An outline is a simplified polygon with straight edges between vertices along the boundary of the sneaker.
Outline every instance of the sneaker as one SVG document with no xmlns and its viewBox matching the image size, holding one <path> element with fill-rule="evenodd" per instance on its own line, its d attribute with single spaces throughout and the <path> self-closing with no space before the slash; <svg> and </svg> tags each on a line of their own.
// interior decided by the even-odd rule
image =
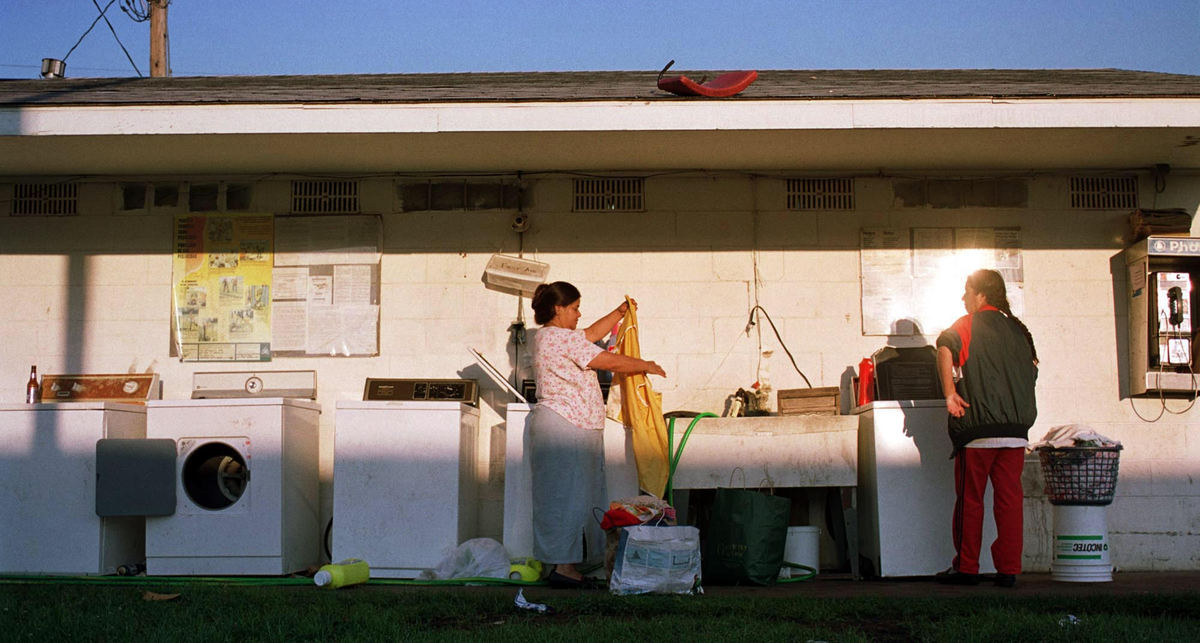
<svg viewBox="0 0 1200 643">
<path fill-rule="evenodd" d="M 935 581 L 941 584 L 968 586 L 978 585 L 980 581 L 979 574 L 973 574 L 963 573 L 951 568 L 935 574 Z"/>
<path fill-rule="evenodd" d="M 993 579 L 993 584 L 998 587 L 1009 588 L 1015 587 L 1016 583 L 1016 575 L 996 573 Z"/>
</svg>

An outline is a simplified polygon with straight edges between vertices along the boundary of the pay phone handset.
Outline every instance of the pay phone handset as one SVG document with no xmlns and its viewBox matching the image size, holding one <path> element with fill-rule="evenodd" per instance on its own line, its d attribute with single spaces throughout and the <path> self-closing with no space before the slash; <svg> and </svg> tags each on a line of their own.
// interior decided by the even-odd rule
<svg viewBox="0 0 1200 643">
<path fill-rule="evenodd" d="M 1180 326 L 1184 319 L 1184 314 L 1183 307 L 1184 301 L 1182 289 L 1178 286 L 1172 286 L 1167 290 L 1168 306 L 1168 325 L 1176 327 Z"/>
<path fill-rule="evenodd" d="M 1155 274 L 1157 302 L 1157 344 L 1160 365 L 1190 365 L 1192 361 L 1192 347 L 1191 274 L 1184 272 L 1160 272 Z"/>
</svg>

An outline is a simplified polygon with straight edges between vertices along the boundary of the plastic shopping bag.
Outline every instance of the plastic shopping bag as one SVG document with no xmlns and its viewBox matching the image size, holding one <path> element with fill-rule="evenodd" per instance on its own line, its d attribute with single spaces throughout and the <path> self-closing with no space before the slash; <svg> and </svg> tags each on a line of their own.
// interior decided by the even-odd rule
<svg viewBox="0 0 1200 643">
<path fill-rule="evenodd" d="M 701 593 L 700 582 L 702 572 L 698 529 L 691 526 L 656 526 L 638 525 L 621 528 L 615 563 L 608 587 L 612 593 L 620 595 L 652 593 L 685 594 Z"/>
<path fill-rule="evenodd" d="M 737 584 L 752 583 L 762 585 L 772 585 L 778 576 L 783 560 L 790 514 L 790 500 L 752 490 L 720 487 L 716 492 L 708 527 L 704 555 L 704 574 L 708 582 L 715 584 Z"/>
</svg>

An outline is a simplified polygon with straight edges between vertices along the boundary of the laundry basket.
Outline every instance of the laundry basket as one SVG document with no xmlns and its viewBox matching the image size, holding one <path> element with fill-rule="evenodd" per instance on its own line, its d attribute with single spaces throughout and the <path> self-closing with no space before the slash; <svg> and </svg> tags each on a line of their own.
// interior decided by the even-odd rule
<svg viewBox="0 0 1200 643">
<path fill-rule="evenodd" d="M 1041 448 L 1037 450 L 1045 480 L 1045 492 L 1052 505 L 1106 506 L 1112 503 L 1116 484 L 1121 446 Z"/>
</svg>

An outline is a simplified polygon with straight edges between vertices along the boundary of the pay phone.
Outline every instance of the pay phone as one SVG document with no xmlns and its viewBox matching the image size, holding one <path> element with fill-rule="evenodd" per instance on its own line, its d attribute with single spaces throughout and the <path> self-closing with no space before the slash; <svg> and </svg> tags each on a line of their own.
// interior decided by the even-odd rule
<svg viewBox="0 0 1200 643">
<path fill-rule="evenodd" d="M 1200 278 L 1200 238 L 1150 237 L 1125 250 L 1128 273 L 1130 395 L 1153 393 L 1194 393 L 1200 385 L 1200 362 L 1195 354 L 1196 331 L 1193 321 L 1196 310 L 1194 279 Z"/>
<path fill-rule="evenodd" d="M 1192 316 L 1191 304 L 1192 300 L 1191 274 L 1186 272 L 1160 272 L 1153 273 L 1156 318 L 1152 323 L 1153 344 L 1157 350 L 1156 355 L 1152 356 L 1159 365 L 1184 366 L 1191 364 Z"/>
</svg>

